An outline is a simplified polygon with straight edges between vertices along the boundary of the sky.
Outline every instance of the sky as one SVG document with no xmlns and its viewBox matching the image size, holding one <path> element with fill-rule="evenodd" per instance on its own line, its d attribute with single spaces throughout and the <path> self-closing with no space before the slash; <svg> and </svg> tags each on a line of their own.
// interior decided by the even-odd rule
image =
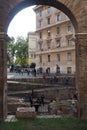
<svg viewBox="0 0 87 130">
<path fill-rule="evenodd" d="M 34 6 L 30 6 L 32 7 L 28 7 L 22 10 L 15 15 L 10 24 L 8 28 L 8 29 L 7 33 L 9 37 L 14 37 L 15 39 L 19 36 L 23 36 L 25 39 L 27 37 L 27 33 L 30 32 L 32 32 L 36 30 L 36 19 L 35 12 L 33 10 Z"/>
</svg>

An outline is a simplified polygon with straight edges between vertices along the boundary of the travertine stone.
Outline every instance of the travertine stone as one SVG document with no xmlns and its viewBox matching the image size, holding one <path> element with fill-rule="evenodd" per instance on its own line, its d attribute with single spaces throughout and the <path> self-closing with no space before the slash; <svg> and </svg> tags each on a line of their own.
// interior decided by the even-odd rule
<svg viewBox="0 0 87 130">
<path fill-rule="evenodd" d="M 6 39 L 6 34 L 4 32 L 0 32 L 0 105 L 1 103 L 0 108 L 0 120 L 4 119 L 5 117 L 6 119 L 7 109 L 7 103 L 6 99 L 7 91 L 7 84 L 6 80 L 7 76 L 7 69 L 6 71 L 7 67 L 6 68 L 7 65 L 6 56 L 7 58 L 6 53 L 7 53 L 6 46 L 6 41 L 5 43 Z"/>
<path fill-rule="evenodd" d="M 16 118 L 35 118 L 36 116 L 35 108 L 33 107 L 21 107 L 17 108 L 16 114 Z"/>
<path fill-rule="evenodd" d="M 79 95 L 79 107 L 78 105 L 79 109 L 79 116 L 82 118 L 87 118 L 87 33 L 80 33 L 76 35 L 77 39 L 76 52 L 76 56 L 77 60 L 76 58 L 77 63 L 76 61 L 77 65 L 76 65 L 77 67 L 77 87 Z"/>
</svg>

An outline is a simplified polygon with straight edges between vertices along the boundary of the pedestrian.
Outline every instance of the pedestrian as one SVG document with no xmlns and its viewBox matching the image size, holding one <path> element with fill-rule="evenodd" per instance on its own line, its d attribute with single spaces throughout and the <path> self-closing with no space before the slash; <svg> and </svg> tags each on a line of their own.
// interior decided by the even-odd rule
<svg viewBox="0 0 87 130">
<path fill-rule="evenodd" d="M 28 95 L 25 95 L 24 98 L 24 102 L 28 102 L 29 100 Z"/>
<path fill-rule="evenodd" d="M 33 101 L 32 94 L 29 98 L 31 108 L 33 105 Z"/>
<path fill-rule="evenodd" d="M 44 107 L 44 95 L 41 95 L 41 103 Z"/>
<path fill-rule="evenodd" d="M 30 70 L 28 68 L 27 70 L 27 74 L 29 75 L 30 74 Z"/>
<path fill-rule="evenodd" d="M 36 77 L 36 69 L 34 68 L 33 72 L 35 77 Z"/>
<path fill-rule="evenodd" d="M 23 67 L 21 70 L 21 74 L 23 75 Z"/>
</svg>

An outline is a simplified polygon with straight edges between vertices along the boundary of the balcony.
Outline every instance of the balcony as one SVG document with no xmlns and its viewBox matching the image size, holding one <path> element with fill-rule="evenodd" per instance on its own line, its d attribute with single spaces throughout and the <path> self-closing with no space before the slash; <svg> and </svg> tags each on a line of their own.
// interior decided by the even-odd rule
<svg viewBox="0 0 87 130">
<path fill-rule="evenodd" d="M 52 39 L 51 35 L 50 37 L 49 35 L 46 40 L 48 42 L 50 42 Z"/>
<path fill-rule="evenodd" d="M 61 35 L 60 34 L 56 34 L 55 39 L 58 40 L 56 39 L 61 39 Z"/>
<path fill-rule="evenodd" d="M 70 32 L 65 35 L 67 39 L 72 38 L 74 34 L 71 32 Z"/>
<path fill-rule="evenodd" d="M 43 42 L 43 38 L 42 40 L 41 38 L 37 40 L 37 43 L 41 44 Z"/>
</svg>

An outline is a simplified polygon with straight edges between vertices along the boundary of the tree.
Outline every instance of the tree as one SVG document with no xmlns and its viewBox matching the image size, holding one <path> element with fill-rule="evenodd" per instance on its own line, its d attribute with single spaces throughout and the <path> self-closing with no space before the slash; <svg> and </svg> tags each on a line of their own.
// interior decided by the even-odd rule
<svg viewBox="0 0 87 130">
<path fill-rule="evenodd" d="M 14 64 L 15 56 L 15 40 L 12 36 L 9 41 L 7 43 L 7 60 L 8 64 Z"/>
<path fill-rule="evenodd" d="M 36 64 L 35 63 L 31 63 L 30 66 L 30 68 L 35 68 L 36 66 Z"/>
<path fill-rule="evenodd" d="M 15 43 L 15 40 L 12 36 L 10 39 L 7 44 L 7 60 L 8 64 L 17 64 L 15 65 L 20 64 L 21 66 L 25 66 L 28 65 L 28 43 L 26 38 L 26 40 L 21 36 L 22 37 L 18 37 Z"/>
<path fill-rule="evenodd" d="M 15 57 L 16 57 L 15 64 L 19 64 L 23 66 L 28 65 L 28 45 L 27 40 L 26 40 L 21 36 L 22 37 L 18 37 L 16 42 L 15 45 L 16 50 Z"/>
</svg>

